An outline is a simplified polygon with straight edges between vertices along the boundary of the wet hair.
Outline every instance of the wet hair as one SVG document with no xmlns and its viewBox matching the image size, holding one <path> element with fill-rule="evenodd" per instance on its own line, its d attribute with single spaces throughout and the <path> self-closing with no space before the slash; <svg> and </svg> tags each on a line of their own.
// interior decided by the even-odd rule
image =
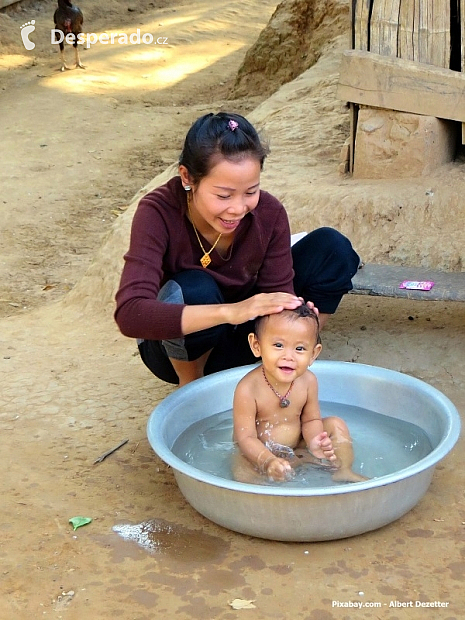
<svg viewBox="0 0 465 620">
<path fill-rule="evenodd" d="M 308 318 L 316 323 L 316 344 L 321 344 L 319 321 L 318 316 L 313 309 L 304 304 L 292 310 L 284 310 L 277 315 L 268 315 L 257 317 L 254 323 L 254 332 L 257 338 L 259 339 L 265 325 L 271 316 L 285 316 L 290 321 L 294 321 L 300 318 Z"/>
<path fill-rule="evenodd" d="M 231 161 L 238 161 L 247 157 L 252 157 L 259 161 L 261 169 L 269 150 L 267 145 L 263 144 L 257 132 L 251 123 L 239 114 L 221 112 L 216 114 L 210 113 L 199 118 L 193 123 L 186 136 L 182 152 L 179 159 L 179 164 L 185 166 L 189 173 L 194 184 L 199 183 L 202 178 L 206 177 L 221 157 Z M 230 121 L 233 121 L 232 125 L 235 129 L 231 128 Z"/>
</svg>

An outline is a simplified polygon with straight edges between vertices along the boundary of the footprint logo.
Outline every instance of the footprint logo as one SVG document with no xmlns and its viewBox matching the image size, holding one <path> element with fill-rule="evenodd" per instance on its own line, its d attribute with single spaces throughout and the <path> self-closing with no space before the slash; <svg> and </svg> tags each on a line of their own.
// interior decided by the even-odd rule
<svg viewBox="0 0 465 620">
<path fill-rule="evenodd" d="M 29 36 L 35 29 L 35 20 L 31 20 L 30 22 L 26 22 L 25 24 L 21 25 L 21 36 L 24 47 L 29 51 L 35 49 L 35 43 L 29 40 Z"/>
</svg>

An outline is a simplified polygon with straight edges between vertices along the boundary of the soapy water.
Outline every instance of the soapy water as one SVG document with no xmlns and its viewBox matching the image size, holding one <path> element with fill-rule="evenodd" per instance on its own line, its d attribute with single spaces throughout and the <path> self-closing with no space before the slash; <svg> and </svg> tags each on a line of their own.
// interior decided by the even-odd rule
<svg viewBox="0 0 465 620">
<path fill-rule="evenodd" d="M 328 402 L 320 402 L 321 417 L 336 416 L 343 418 L 348 425 L 353 442 L 354 454 L 353 470 L 369 478 L 378 478 L 401 470 L 414 464 L 429 454 L 432 450 L 431 443 L 426 433 L 417 425 L 355 406 Z M 198 421 L 184 431 L 173 444 L 172 451 L 176 456 L 197 469 L 222 478 L 232 480 L 231 464 L 233 454 L 238 448 L 232 441 L 232 410 L 226 410 Z M 331 472 L 320 467 L 307 464 L 295 468 L 295 475 L 286 482 L 272 482 L 263 475 L 263 485 L 287 485 L 291 487 L 317 487 L 335 486 L 348 483 L 334 482 L 331 477 Z"/>
</svg>

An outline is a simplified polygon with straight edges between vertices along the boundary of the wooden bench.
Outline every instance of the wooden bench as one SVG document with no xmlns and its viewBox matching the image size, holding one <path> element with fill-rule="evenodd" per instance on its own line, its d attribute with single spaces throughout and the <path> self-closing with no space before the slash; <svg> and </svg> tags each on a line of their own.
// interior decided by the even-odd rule
<svg viewBox="0 0 465 620">
<path fill-rule="evenodd" d="M 465 301 L 465 272 L 445 272 L 414 267 L 408 267 L 389 265 L 372 264 L 368 263 L 363 265 L 352 279 L 354 289 L 349 293 L 377 296 L 403 298 L 417 300 L 444 301 Z M 435 286 L 429 291 L 412 290 L 399 288 L 400 283 L 407 281 L 433 281 Z M 291 246 L 302 238 L 308 233 L 302 232 L 291 235 Z"/>
<path fill-rule="evenodd" d="M 373 264 L 368 263 L 362 266 L 352 280 L 353 286 L 352 294 L 360 294 L 411 299 L 415 300 L 446 301 L 465 301 L 465 272 L 444 272 L 413 267 Z M 402 289 L 398 287 L 405 280 L 412 281 L 431 281 L 435 283 L 432 289 L 427 291 Z"/>
</svg>

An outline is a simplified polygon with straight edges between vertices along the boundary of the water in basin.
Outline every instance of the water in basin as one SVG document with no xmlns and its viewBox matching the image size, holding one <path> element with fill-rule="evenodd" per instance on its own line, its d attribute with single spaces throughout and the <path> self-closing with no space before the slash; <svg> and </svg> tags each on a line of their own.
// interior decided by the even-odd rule
<svg viewBox="0 0 465 620">
<path fill-rule="evenodd" d="M 376 478 L 393 473 L 412 465 L 428 455 L 433 449 L 426 433 L 418 426 L 412 423 L 364 409 L 360 407 L 323 401 L 320 405 L 322 416 L 336 415 L 344 419 L 348 425 L 353 439 L 355 458 L 353 470 L 371 478 Z M 181 433 L 174 443 L 172 451 L 178 458 L 198 469 L 226 479 L 231 479 L 231 456 L 236 448 L 232 441 L 232 411 L 229 409 L 198 421 Z M 304 465 L 297 468 L 293 479 L 285 483 L 273 483 L 263 477 L 263 485 L 280 485 L 285 484 L 291 487 L 323 487 L 341 485 L 332 481 L 330 473 L 309 465 Z"/>
</svg>

